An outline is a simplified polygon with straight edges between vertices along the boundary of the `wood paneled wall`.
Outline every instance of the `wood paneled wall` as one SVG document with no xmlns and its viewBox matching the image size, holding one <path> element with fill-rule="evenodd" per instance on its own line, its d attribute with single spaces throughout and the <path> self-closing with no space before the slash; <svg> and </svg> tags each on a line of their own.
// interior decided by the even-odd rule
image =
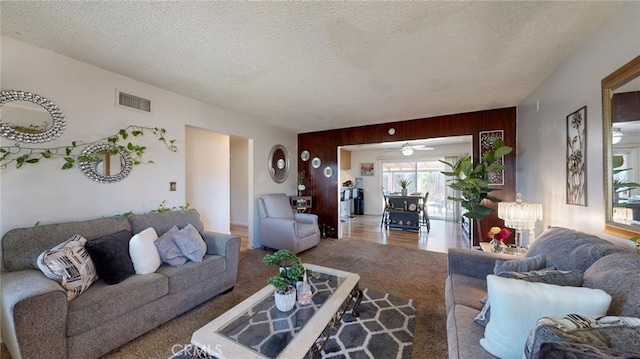
<svg viewBox="0 0 640 359">
<path fill-rule="evenodd" d="M 479 155 L 479 131 L 504 130 L 505 144 L 514 148 L 511 154 L 505 156 L 505 166 L 504 185 L 494 187 L 500 190 L 493 192 L 494 196 L 507 201 L 515 201 L 516 139 L 516 107 L 488 110 L 466 113 L 356 127 L 298 134 L 298 151 L 308 150 L 310 154 L 310 161 L 302 161 L 298 152 L 298 172 L 305 171 L 307 177 L 305 195 L 312 195 L 314 205 L 313 212 L 319 216 L 319 223 L 337 228 L 339 221 L 339 211 L 338 154 L 338 146 L 425 139 L 452 136 L 473 135 L 473 158 L 476 163 Z M 482 231 L 486 232 L 492 226 L 503 226 L 503 221 L 497 218 L 497 211 L 493 211 L 491 215 L 485 218 L 481 225 Z M 323 162 L 317 170 L 311 166 L 311 160 L 316 156 Z M 323 174 L 323 168 L 330 166 L 335 174 L 327 179 Z M 391 127 L 395 129 L 395 135 L 389 135 L 388 131 Z M 496 204 L 489 205 L 497 209 Z M 474 241 L 477 246 L 477 237 Z"/>
</svg>

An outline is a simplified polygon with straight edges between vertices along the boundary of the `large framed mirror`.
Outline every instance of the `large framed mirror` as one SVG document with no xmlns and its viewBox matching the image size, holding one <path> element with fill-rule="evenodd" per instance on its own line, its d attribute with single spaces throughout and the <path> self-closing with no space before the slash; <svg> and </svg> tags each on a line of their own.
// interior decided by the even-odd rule
<svg viewBox="0 0 640 359">
<path fill-rule="evenodd" d="M 627 237 L 637 236 L 640 231 L 640 55 L 602 80 L 603 135 L 604 169 L 603 174 L 606 230 Z"/>
<path fill-rule="evenodd" d="M 134 162 L 129 153 L 125 151 L 118 151 L 116 146 L 110 143 L 99 142 L 88 146 L 81 151 L 81 158 L 78 163 L 81 171 L 89 178 L 94 181 L 101 183 L 113 183 L 121 181 L 129 175 L 132 169 Z"/>
<path fill-rule="evenodd" d="M 10 140 L 26 143 L 41 143 L 53 140 L 58 137 L 64 132 L 66 125 L 66 121 L 62 112 L 54 103 L 43 97 L 29 92 L 10 90 L 0 92 L 0 135 Z"/>
<path fill-rule="evenodd" d="M 270 175 L 274 182 L 279 183 L 284 182 L 287 178 L 289 173 L 290 167 L 290 161 L 287 149 L 282 145 L 274 145 L 269 153 L 268 162 L 268 168 Z"/>
</svg>

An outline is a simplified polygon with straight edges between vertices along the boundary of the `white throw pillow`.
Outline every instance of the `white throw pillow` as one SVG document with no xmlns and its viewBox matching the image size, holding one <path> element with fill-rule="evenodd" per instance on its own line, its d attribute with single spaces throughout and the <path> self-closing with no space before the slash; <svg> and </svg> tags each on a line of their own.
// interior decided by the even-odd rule
<svg viewBox="0 0 640 359">
<path fill-rule="evenodd" d="M 491 354 L 503 359 L 521 358 L 529 331 L 534 328 L 538 319 L 545 316 L 563 316 L 573 313 L 585 315 L 605 315 L 611 302 L 611 296 L 601 290 L 579 287 L 569 287 L 504 278 L 493 275 L 487 275 L 488 296 L 491 300 L 491 319 L 485 329 L 484 337 L 480 341 L 481 346 Z"/>
<path fill-rule="evenodd" d="M 148 228 L 133 236 L 129 242 L 129 252 L 136 274 L 146 274 L 155 272 L 162 263 L 162 261 L 154 243 L 158 238 L 156 231 L 151 227 Z"/>
</svg>

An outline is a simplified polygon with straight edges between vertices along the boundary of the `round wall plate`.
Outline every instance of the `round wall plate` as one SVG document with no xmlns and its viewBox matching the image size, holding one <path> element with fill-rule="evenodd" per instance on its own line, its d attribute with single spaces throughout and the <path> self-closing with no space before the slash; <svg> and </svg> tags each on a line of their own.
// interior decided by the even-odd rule
<svg viewBox="0 0 640 359">
<path fill-rule="evenodd" d="M 329 178 L 332 177 L 333 173 L 333 169 L 330 167 L 328 166 L 324 168 L 323 172 L 325 177 Z"/>
<path fill-rule="evenodd" d="M 310 153 L 306 150 L 305 150 L 301 152 L 301 157 L 302 161 L 306 161 L 309 160 L 310 157 Z"/>
<path fill-rule="evenodd" d="M 319 168 L 321 165 L 321 161 L 318 157 L 314 157 L 311 163 L 313 168 Z"/>
</svg>

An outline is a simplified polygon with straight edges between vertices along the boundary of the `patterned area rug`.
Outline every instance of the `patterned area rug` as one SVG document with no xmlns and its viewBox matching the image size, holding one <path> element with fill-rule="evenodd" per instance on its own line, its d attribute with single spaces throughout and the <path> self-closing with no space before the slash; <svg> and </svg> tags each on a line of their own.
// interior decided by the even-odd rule
<svg viewBox="0 0 640 359">
<path fill-rule="evenodd" d="M 325 346 L 322 358 L 343 359 L 377 358 L 394 359 L 407 359 L 411 358 L 416 309 L 414 301 L 387 293 L 383 293 L 370 289 L 364 289 L 362 302 L 359 307 L 360 317 L 354 317 L 349 310 L 343 317 L 342 321 Z M 188 347 L 170 359 L 182 359 L 193 358 L 193 348 Z"/>
</svg>

